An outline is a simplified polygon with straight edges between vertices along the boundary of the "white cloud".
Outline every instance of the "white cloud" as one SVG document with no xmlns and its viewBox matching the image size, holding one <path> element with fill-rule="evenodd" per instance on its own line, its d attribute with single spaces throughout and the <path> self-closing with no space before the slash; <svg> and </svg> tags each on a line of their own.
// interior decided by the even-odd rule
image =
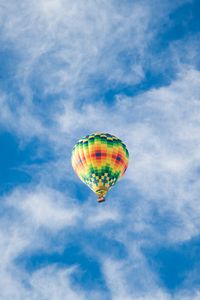
<svg viewBox="0 0 200 300">
<path fill-rule="evenodd" d="M 155 299 L 160 300 L 167 300 L 171 298 L 165 291 L 155 284 L 155 280 L 154 275 L 150 272 L 145 264 L 143 258 L 141 261 L 137 257 L 133 257 L 129 259 L 131 260 L 121 261 L 122 262 L 106 259 L 103 263 L 103 267 L 109 288 L 110 288 L 112 299 L 117 300 L 121 300 L 125 299 L 136 300 L 145 299 L 151 300 Z"/>
<path fill-rule="evenodd" d="M 34 296 L 29 299 L 50 299 L 54 300 L 59 299 L 70 299 L 74 300 L 79 299 L 86 299 L 86 298 L 82 292 L 83 291 L 78 291 L 78 289 L 73 289 L 70 283 L 70 279 L 69 276 L 73 271 L 73 269 L 65 270 L 57 270 L 57 269 L 53 267 L 54 268 L 48 267 L 50 268 L 45 268 L 36 272 L 35 273 L 32 277 L 30 281 L 30 283 L 32 287 L 33 295 Z"/>
<path fill-rule="evenodd" d="M 15 263 L 15 259 L 27 251 L 62 251 L 63 244 L 50 249 L 48 239 L 43 234 L 43 230 L 48 231 L 49 238 L 64 230 L 71 233 L 81 228 L 83 234 L 94 230 L 110 239 L 122 243 L 127 252 L 128 258 L 121 261 L 113 258 L 112 253 L 106 257 L 91 246 L 90 253 L 101 263 L 107 285 L 114 300 L 126 299 L 147 300 L 155 299 L 164 300 L 172 299 L 159 285 L 157 275 L 153 273 L 141 252 L 141 246 L 157 243 L 171 244 L 189 240 L 199 234 L 200 224 L 199 197 L 200 187 L 199 176 L 200 98 L 200 72 L 189 66 L 196 63 L 196 56 L 191 53 L 187 59 L 187 64 L 183 63 L 176 47 L 169 51 L 180 73 L 176 77 L 168 86 L 150 90 L 134 97 L 127 97 L 123 94 L 117 95 L 112 107 L 105 104 L 103 97 L 97 102 L 87 101 L 79 102 L 80 98 L 92 100 L 98 89 L 102 88 L 101 84 L 94 86 L 93 80 L 101 80 L 106 82 L 106 86 L 113 87 L 118 83 L 129 84 L 136 84 L 144 78 L 146 65 L 149 58 L 149 48 L 157 31 L 159 22 L 166 21 L 171 6 L 145 2 L 136 2 L 126 7 L 113 1 L 89 2 L 53 1 L 48 0 L 36 2 L 6 1 L 1 11 L 3 23 L 1 30 L 1 41 L 12 44 L 18 63 L 14 69 L 14 78 L 19 89 L 20 99 L 11 91 L 2 91 L 0 100 L 1 110 L 1 123 L 19 136 L 28 139 L 35 136 L 54 152 L 57 160 L 42 166 L 37 178 L 42 185 L 38 186 L 33 182 L 29 188 L 21 188 L 4 197 L 3 202 L 6 213 L 0 223 L 2 266 L 0 295 L 2 299 L 71 299 L 103 299 L 101 294 L 74 290 L 69 277 L 79 268 L 61 269 L 57 266 L 42 268 L 29 274 Z M 123 183 L 110 193 L 110 200 L 100 207 L 90 198 L 83 204 L 52 187 L 54 182 L 64 178 L 75 180 L 66 162 L 70 155 L 72 146 L 79 137 L 94 131 L 105 131 L 117 135 L 127 144 L 130 154 L 130 164 Z M 43 106 L 49 95 L 59 95 L 58 100 L 49 105 L 48 123 L 46 121 Z M 183 291 L 176 294 L 173 299 L 198 299 L 199 291 L 189 296 Z M 166 222 L 167 216 L 171 217 L 168 225 L 158 227 L 156 221 Z M 130 66 L 122 60 L 127 55 L 132 56 Z M 34 94 L 36 84 L 41 99 L 37 100 Z M 155 220 L 155 210 L 160 218 Z M 154 5 L 160 6 L 156 11 Z"/>
<path fill-rule="evenodd" d="M 75 207 L 72 200 L 68 198 L 56 191 L 40 186 L 34 189 L 17 189 L 9 195 L 1 199 L 1 209 L 4 213 L 0 220 L 0 242 L 1 262 L 0 275 L 1 279 L 0 284 L 0 298 L 5 300 L 16 299 L 65 299 L 88 299 L 88 297 L 96 300 L 100 299 L 104 292 L 100 293 L 98 290 L 86 291 L 78 285 L 75 287 L 72 283 L 72 277 L 75 273 L 80 272 L 78 262 L 71 267 L 61 266 L 55 263 L 50 266 L 42 266 L 31 271 L 25 269 L 18 259 L 29 253 L 49 253 L 62 251 L 71 241 L 66 237 L 57 244 L 52 245 L 51 238 L 57 236 L 63 230 L 71 234 L 74 229 L 78 226 L 77 220 L 80 216 L 80 208 Z"/>
<path fill-rule="evenodd" d="M 198 203 L 200 186 L 198 176 L 200 123 L 199 90 L 199 72 L 191 69 L 181 73 L 177 79 L 168 86 L 152 90 L 134 98 L 128 98 L 120 95 L 112 109 L 108 108 L 102 103 L 85 105 L 82 112 L 76 109 L 72 104 L 69 108 L 66 103 L 63 115 L 58 115 L 55 127 L 57 146 L 65 161 L 66 151 L 63 147 L 62 140 L 64 135 L 68 136 L 67 144 L 72 146 L 75 136 L 98 130 L 107 131 L 120 136 L 128 146 L 130 154 L 130 164 L 124 182 L 126 192 L 122 202 L 121 193 L 122 188 L 116 187 L 119 192 L 116 198 L 115 190 L 111 191 L 109 196 L 111 200 L 103 208 L 89 202 L 95 200 L 89 199 L 82 207 L 72 206 L 72 200 L 65 200 L 62 194 L 46 187 L 51 184 L 51 173 L 44 179 L 42 188 L 37 190 L 14 193 L 9 198 L 9 206 L 20 212 L 19 224 L 23 224 L 24 220 L 27 228 L 47 228 L 52 232 L 67 228 L 74 230 L 81 225 L 83 231 L 100 230 L 107 225 L 108 231 L 104 230 L 103 234 L 108 238 L 116 240 L 123 244 L 129 254 L 135 258 L 135 263 L 139 265 L 135 270 L 137 270 L 137 280 L 145 285 L 145 278 L 151 277 L 150 284 L 155 299 L 171 299 L 157 283 L 156 274 L 153 274 L 144 257 L 136 256 L 135 251 L 140 254 L 140 248 L 151 243 L 159 243 L 163 241 L 167 244 L 185 241 L 199 234 L 199 214 Z M 137 285 L 126 279 L 135 272 L 125 265 L 133 265 L 133 261 L 126 261 L 121 267 L 119 262 L 111 261 L 105 268 L 105 279 L 114 298 L 119 299 L 126 296 L 127 300 L 132 298 Z M 45 245 L 38 231 L 30 241 L 27 233 L 23 233 L 22 238 L 17 229 L 15 253 L 7 249 L 8 256 L 7 260 L 18 256 L 21 252 L 30 247 L 34 250 L 33 243 L 39 234 L 38 250 Z M 168 225 L 158 227 L 155 222 L 154 210 L 158 212 L 160 222 L 166 222 L 166 217 L 170 215 L 170 221 Z M 144 296 L 138 294 L 138 298 L 151 299 L 151 295 L 144 290 Z M 94 255 L 98 260 L 102 260 L 100 252 L 94 251 Z M 115 281 L 124 282 L 125 288 L 121 284 L 114 285 Z M 111 211 L 109 206 L 112 202 L 116 208 Z M 52 139 L 47 134 L 46 138 Z M 117 287 L 120 291 L 116 294 Z M 135 194 L 136 190 L 140 194 Z M 179 293 L 174 297 L 179 297 Z"/>
<path fill-rule="evenodd" d="M 108 225 L 109 222 L 114 223 L 118 223 L 118 225 L 121 221 L 121 217 L 119 211 L 115 209 L 108 207 L 105 209 L 104 205 L 100 208 L 95 205 L 96 206 L 89 210 L 87 206 L 86 209 L 87 211 L 83 214 L 86 215 L 87 215 L 87 219 L 86 224 L 89 228 L 96 227 L 100 227 L 104 225 Z"/>
<path fill-rule="evenodd" d="M 7 204 L 11 207 L 15 208 L 15 210 L 22 214 L 26 221 L 27 222 L 32 223 L 35 228 L 43 227 L 47 228 L 51 230 L 59 230 L 67 226 L 71 226 L 75 225 L 80 215 L 80 211 L 77 206 L 74 205 L 72 199 L 66 197 L 57 191 L 43 187 L 33 188 L 35 189 L 29 188 L 26 190 L 17 190 L 12 193 L 7 200 Z"/>
<path fill-rule="evenodd" d="M 99 75 L 103 76 L 107 75 L 108 81 L 133 82 L 140 80 L 143 75 L 141 68 L 141 57 L 152 35 L 148 28 L 150 22 L 156 22 L 152 17 L 153 11 L 149 5 L 143 6 L 138 2 L 128 6 L 124 5 L 117 6 L 112 1 L 106 2 L 95 2 L 89 1 L 83 4 L 81 1 L 74 3 L 71 1 L 41 1 L 39 2 L 25 2 L 5 3 L 2 12 L 4 15 L 4 23 L 2 27 L 2 33 L 5 41 L 12 43 L 15 50 L 19 53 L 21 60 L 20 68 L 16 70 L 19 77 L 27 84 L 31 76 L 37 75 L 38 79 L 43 82 L 43 91 L 54 92 L 62 90 L 73 95 L 84 88 L 87 83 L 88 77 Z M 123 69 L 123 63 L 121 64 L 119 56 L 121 52 L 126 50 L 133 51 L 137 56 L 140 62 L 132 64 L 132 73 L 129 77 Z M 16 13 L 20 10 L 20 14 Z"/>
<path fill-rule="evenodd" d="M 114 87 L 119 83 L 134 84 L 140 82 L 145 77 L 144 70 L 148 62 L 151 43 L 163 22 L 167 22 L 168 13 L 181 3 L 166 3 L 162 5 L 154 1 L 147 1 L 121 4 L 114 1 L 87 1 L 87 3 L 57 0 L 57 1 L 44 0 L 39 2 L 13 1 L 3 1 L 0 12 L 2 21 L 1 32 L 1 41 L 13 55 L 12 80 L 16 89 L 14 93 L 10 89 L 2 109 L 9 112 L 13 117 L 6 120 L 12 128 L 30 136 L 37 135 L 43 136 L 46 132 L 43 123 L 38 114 L 44 114 L 42 106 L 48 101 L 47 94 L 57 98 L 56 104 L 51 103 L 51 108 L 48 112 L 48 117 L 53 121 L 55 117 L 54 112 L 62 109 L 62 101 L 59 105 L 60 98 L 65 98 L 69 102 L 82 99 L 93 99 L 95 93 L 103 88 L 100 84 L 95 85 L 94 82 L 104 82 L 103 87 Z M 19 96 L 16 97 L 16 90 Z"/>
<path fill-rule="evenodd" d="M 51 267 L 43 268 L 30 274 L 24 273 L 12 267 L 6 270 L 1 270 L 0 295 L 1 299 L 7 300 L 16 299 L 16 300 L 27 299 L 33 300 L 38 299 L 50 299 L 54 300 L 61 299 L 70 299 L 74 300 L 79 299 L 86 299 L 88 296 L 80 289 L 74 289 L 72 286 L 70 277 L 75 270 L 74 268 L 65 269 L 61 269 L 56 266 Z"/>
<path fill-rule="evenodd" d="M 176 80 L 168 86 L 157 89 L 153 89 L 134 98 L 128 98 L 121 95 L 118 99 L 116 104 L 111 108 L 107 107 L 102 103 L 85 105 L 80 112 L 72 106 L 65 105 L 65 109 L 63 115 L 59 115 L 57 119 L 62 133 L 71 134 L 71 139 L 75 136 L 80 136 L 95 131 L 106 131 L 117 135 L 124 140 L 129 149 L 130 155 L 130 161 L 128 170 L 125 178 L 131 180 L 127 186 L 128 190 L 133 192 L 128 193 L 128 202 L 133 210 L 135 205 L 144 209 L 140 214 L 142 221 L 137 218 L 138 223 L 133 226 L 144 228 L 147 221 L 151 219 L 151 209 L 157 209 L 162 219 L 165 214 L 171 214 L 176 222 L 166 233 L 169 241 L 187 240 L 199 233 L 199 213 L 198 206 L 200 185 L 198 177 L 199 159 L 200 113 L 199 90 L 200 76 L 199 72 L 192 69 L 187 69 L 182 71 Z M 145 205 L 131 202 L 131 198 L 134 198 L 134 186 L 145 199 Z"/>
</svg>

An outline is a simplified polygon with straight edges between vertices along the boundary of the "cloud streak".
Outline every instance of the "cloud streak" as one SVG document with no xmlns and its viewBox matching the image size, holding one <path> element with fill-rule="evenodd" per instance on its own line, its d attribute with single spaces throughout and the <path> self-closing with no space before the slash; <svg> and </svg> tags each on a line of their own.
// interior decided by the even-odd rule
<svg viewBox="0 0 200 300">
<path fill-rule="evenodd" d="M 192 282 L 196 275 L 196 267 L 186 274 L 184 283 L 172 294 L 166 288 L 160 273 L 153 268 L 147 254 L 147 249 L 159 249 L 164 246 L 173 247 L 187 243 L 199 235 L 199 194 L 200 190 L 199 173 L 200 101 L 200 74 L 198 67 L 196 33 L 192 36 L 170 42 L 168 47 L 157 50 L 156 40 L 171 24 L 171 14 L 188 1 L 177 1 L 173 4 L 156 1 L 115 2 L 111 1 L 80 2 L 43 0 L 38 3 L 19 1 L 4 2 L 0 10 L 2 23 L 0 39 L 5 48 L 0 50 L 5 64 L 0 88 L 1 130 L 7 130 L 17 137 L 21 147 L 26 147 L 32 140 L 36 140 L 38 161 L 43 158 L 45 162 L 22 166 L 32 175 L 32 182 L 17 187 L 1 196 L 0 249 L 2 254 L 0 292 L 0 299 L 115 299 L 177 300 L 199 299 L 199 288 L 192 289 Z M 70 164 L 71 149 L 78 138 L 94 131 L 104 131 L 117 135 L 127 144 L 130 154 L 130 163 L 126 176 L 109 194 L 106 206 L 97 206 L 92 195 L 78 180 L 73 173 Z M 99 269 L 99 279 L 92 273 L 95 283 L 101 281 L 101 287 L 93 285 L 90 292 L 87 287 L 88 282 L 81 284 L 76 279 L 90 270 L 78 257 L 70 265 L 67 260 L 59 263 L 59 257 L 75 244 L 85 261 L 91 260 Z M 57 256 L 57 260 L 46 265 L 36 265 L 32 270 L 24 267 L 22 261 L 39 253 Z M 142 89 L 150 73 L 156 76 L 162 72 L 169 81 L 157 85 L 155 81 Z M 13 63 L 12 73 L 8 61 Z M 47 160 L 44 153 L 50 153 Z"/>
</svg>

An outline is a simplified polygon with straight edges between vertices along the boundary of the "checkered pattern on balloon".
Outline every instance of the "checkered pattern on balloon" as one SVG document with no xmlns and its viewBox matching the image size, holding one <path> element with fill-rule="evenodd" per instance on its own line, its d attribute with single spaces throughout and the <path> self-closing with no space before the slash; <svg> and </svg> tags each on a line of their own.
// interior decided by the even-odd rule
<svg viewBox="0 0 200 300">
<path fill-rule="evenodd" d="M 105 197 L 106 194 L 117 181 L 118 179 L 122 177 L 126 170 L 128 165 L 128 161 L 129 155 L 128 151 L 124 143 L 118 138 L 112 135 L 105 133 L 96 133 L 86 136 L 77 142 L 73 149 L 72 154 L 72 165 L 79 178 L 97 194 L 99 198 L 101 197 Z"/>
</svg>

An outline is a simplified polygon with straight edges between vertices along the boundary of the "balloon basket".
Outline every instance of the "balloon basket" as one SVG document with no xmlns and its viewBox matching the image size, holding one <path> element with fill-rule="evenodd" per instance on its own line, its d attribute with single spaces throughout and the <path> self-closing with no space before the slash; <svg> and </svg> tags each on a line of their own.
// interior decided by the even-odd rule
<svg viewBox="0 0 200 300">
<path fill-rule="evenodd" d="M 101 196 L 98 198 L 98 203 L 105 202 L 105 197 Z"/>
</svg>

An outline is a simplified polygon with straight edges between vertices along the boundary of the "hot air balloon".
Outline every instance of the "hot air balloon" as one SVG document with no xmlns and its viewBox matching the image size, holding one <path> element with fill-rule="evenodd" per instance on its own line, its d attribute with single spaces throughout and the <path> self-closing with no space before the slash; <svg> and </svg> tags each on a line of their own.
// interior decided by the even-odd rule
<svg viewBox="0 0 200 300">
<path fill-rule="evenodd" d="M 127 169 L 129 153 L 124 143 L 118 138 L 110 134 L 106 133 L 95 133 L 86 136 L 78 141 L 74 147 L 72 153 L 72 166 L 78 176 L 91 190 L 95 192 L 98 197 L 98 202 L 103 202 L 107 193 L 120 177 L 122 177 Z"/>
</svg>

